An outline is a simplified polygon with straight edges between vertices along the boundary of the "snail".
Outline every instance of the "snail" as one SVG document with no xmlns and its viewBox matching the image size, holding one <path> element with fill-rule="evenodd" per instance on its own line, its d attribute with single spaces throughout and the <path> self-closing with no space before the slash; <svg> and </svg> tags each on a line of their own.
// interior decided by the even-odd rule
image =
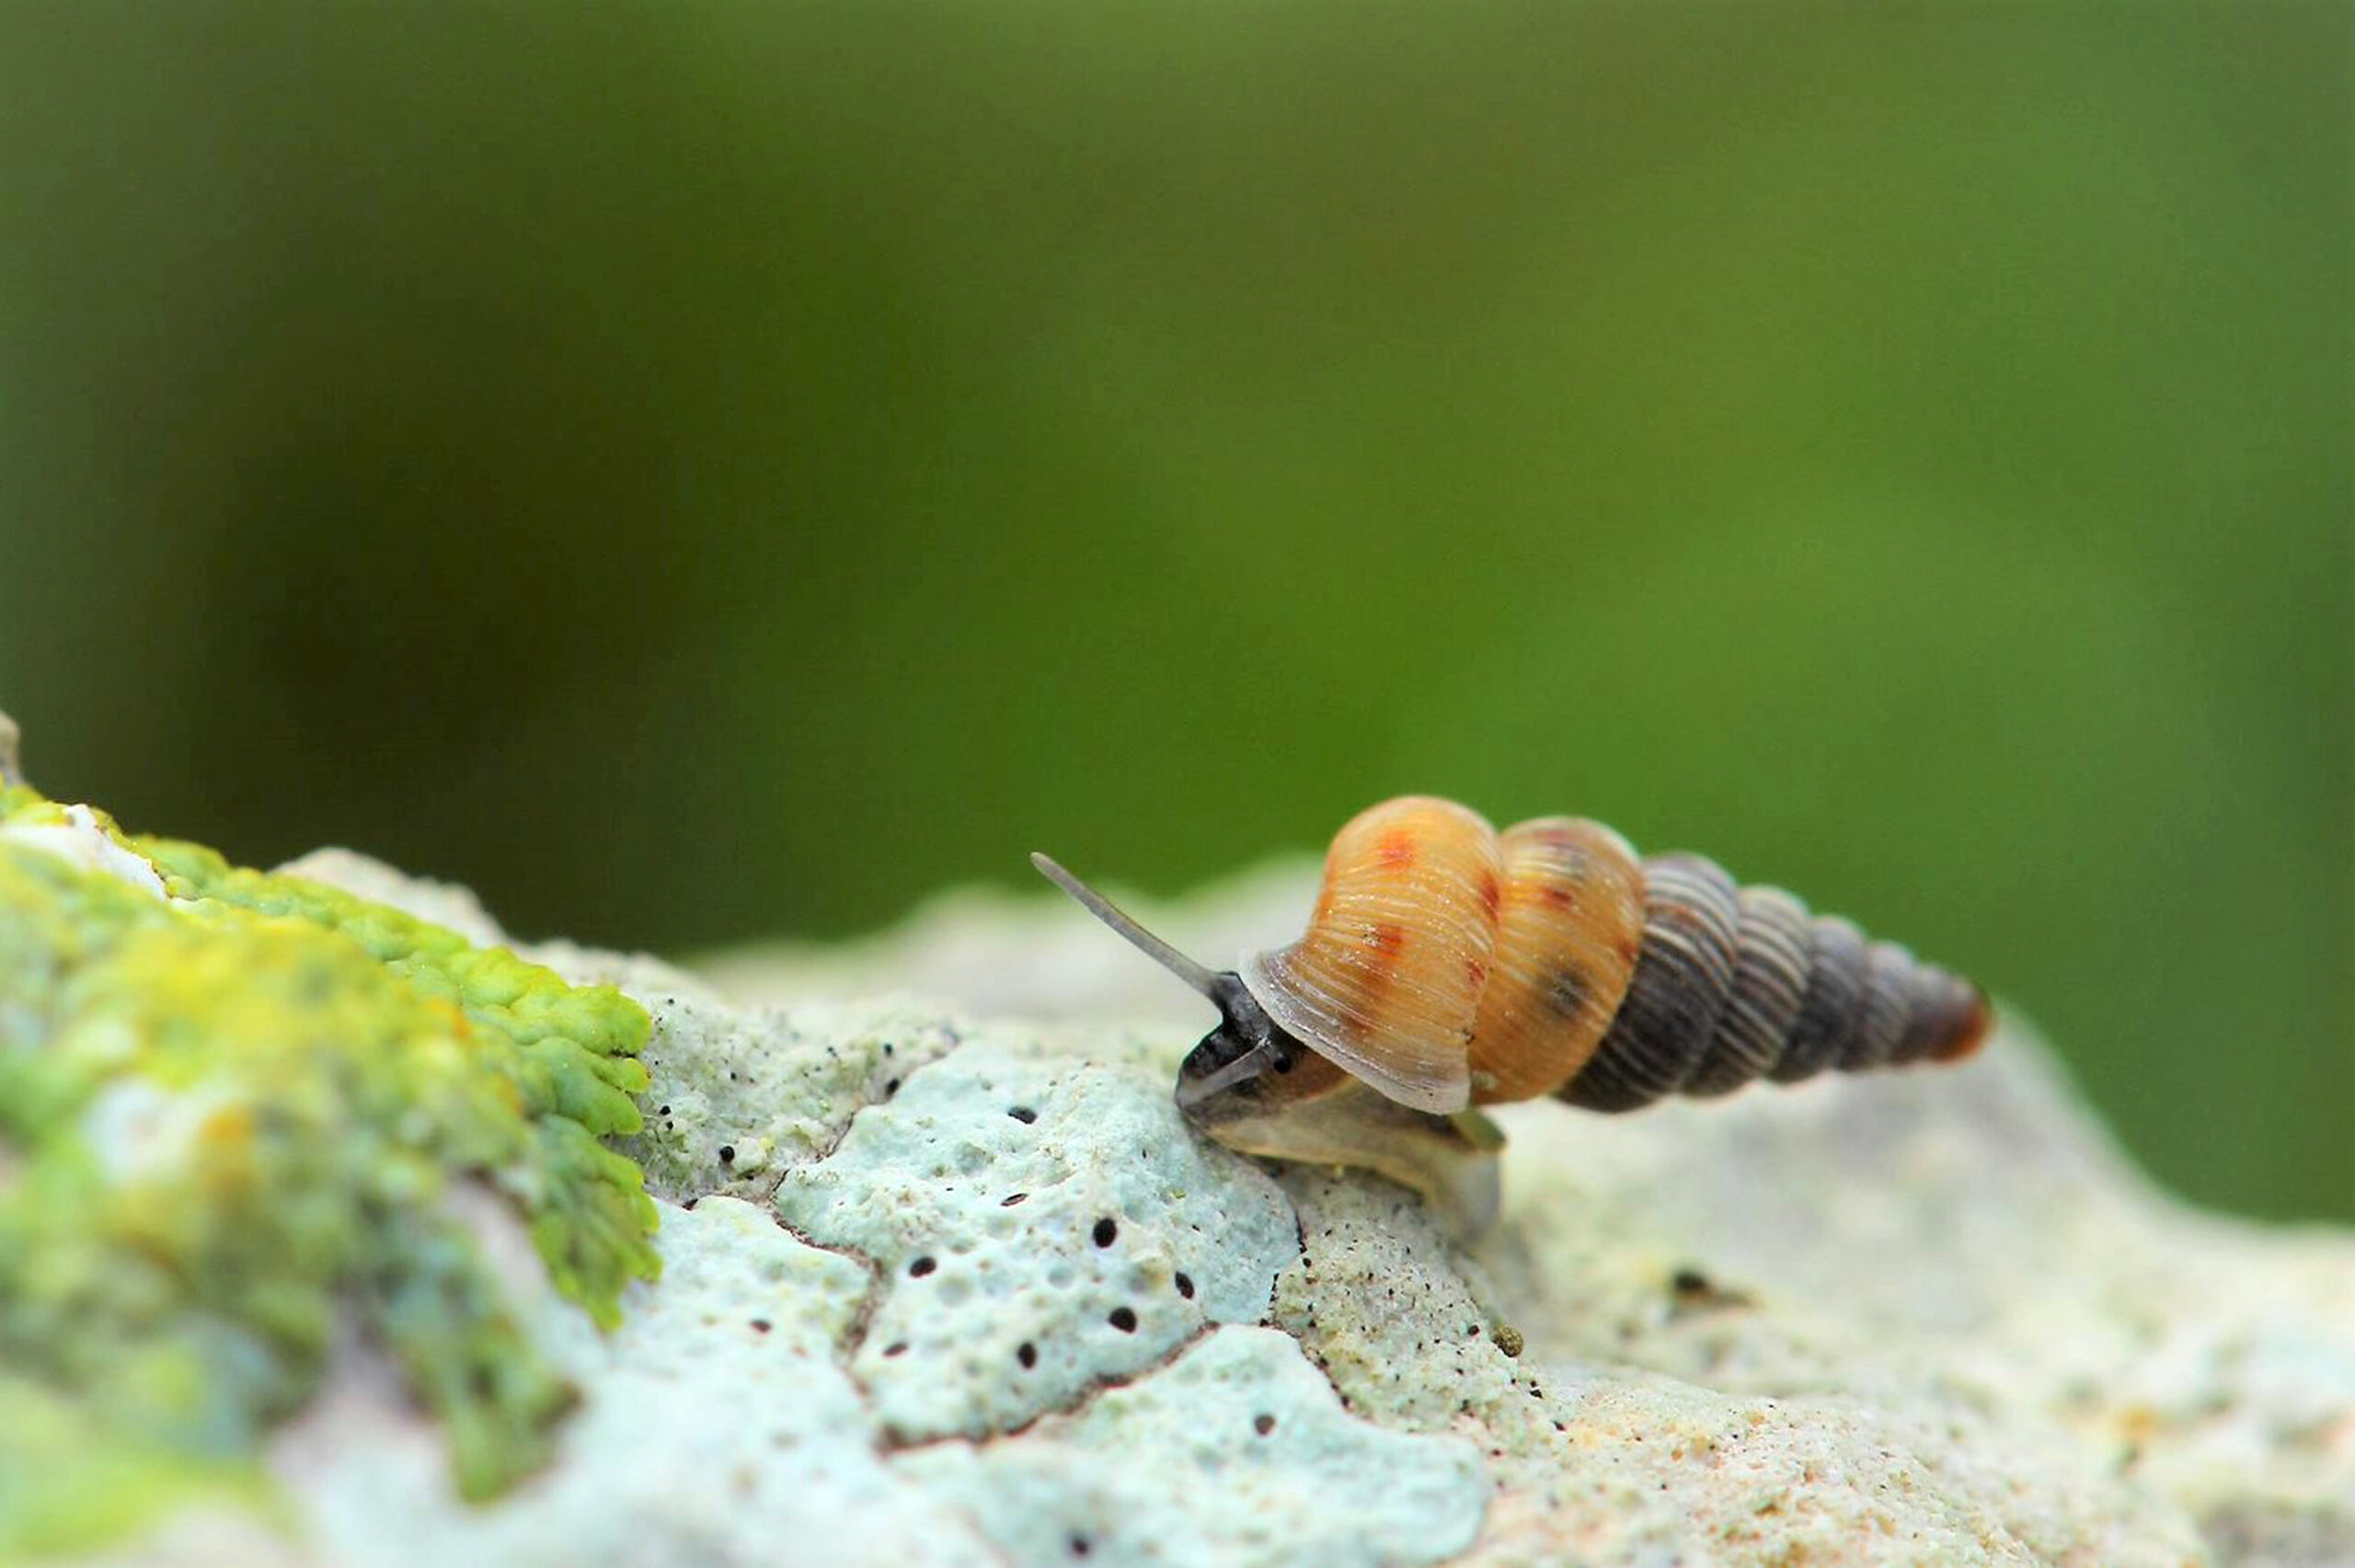
<svg viewBox="0 0 2355 1568">
<path fill-rule="evenodd" d="M 1498 831 L 1472 809 L 1432 796 L 1404 796 L 1373 806 L 1347 823 L 1332 841 L 1310 928 L 1297 942 L 1219 973 L 1178 952 L 1043 853 L 1032 864 L 1097 918 L 1211 1001 L 1222 1020 L 1182 1060 L 1174 1097 L 1188 1117 L 1216 1140 L 1248 1154 L 1368 1168 L 1416 1188 L 1476 1228 L 1495 1216 L 1499 1131 L 1477 1108 L 1550 1094 L 1596 1112 L 1633 1111 L 1671 1093 L 1717 1097 L 1760 1079 L 1790 1083 L 1819 1074 L 1966 1058 L 1984 1040 L 1993 1014 L 1980 989 L 1771 887 L 1740 887 L 1714 861 L 1683 853 L 1639 858 L 1618 833 L 1592 820 L 1552 816 Z"/>
</svg>

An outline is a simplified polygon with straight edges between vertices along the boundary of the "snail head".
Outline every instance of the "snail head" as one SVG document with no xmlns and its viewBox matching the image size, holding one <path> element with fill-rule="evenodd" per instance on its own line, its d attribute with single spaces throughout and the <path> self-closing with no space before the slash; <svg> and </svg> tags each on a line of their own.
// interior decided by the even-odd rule
<svg viewBox="0 0 2355 1568">
<path fill-rule="evenodd" d="M 1387 1098 L 1282 1028 L 1249 991 L 1237 972 L 1212 970 L 1179 953 L 1043 854 L 1032 855 L 1036 867 L 1105 923 L 1218 1007 L 1220 1022 L 1181 1062 L 1174 1098 L 1188 1119 L 1215 1140 L 1243 1153 L 1321 1164 L 1363 1166 L 1422 1194 L 1462 1228 L 1476 1231 L 1494 1220 L 1499 1204 L 1495 1152 L 1502 1138 L 1476 1110 L 1438 1116 Z"/>
<path fill-rule="evenodd" d="M 1236 972 L 1214 975 L 1209 997 L 1221 1013 L 1221 1023 L 1200 1041 L 1181 1062 L 1175 1097 L 1179 1108 L 1200 1122 L 1215 1122 L 1226 1114 L 1258 1114 L 1301 1095 L 1285 1090 L 1323 1088 L 1332 1074 L 1315 1070 L 1330 1066 L 1278 1024 L 1248 990 Z"/>
<path fill-rule="evenodd" d="M 1176 1103 L 1191 1119 L 1208 1126 L 1235 1116 L 1260 1116 L 1296 1095 L 1283 1091 L 1329 1087 L 1338 1072 L 1281 1027 L 1251 994 L 1235 971 L 1215 971 L 1178 951 L 1049 857 L 1033 853 L 1033 865 L 1098 919 L 1214 1005 L 1221 1022 L 1183 1059 L 1175 1093 Z"/>
</svg>

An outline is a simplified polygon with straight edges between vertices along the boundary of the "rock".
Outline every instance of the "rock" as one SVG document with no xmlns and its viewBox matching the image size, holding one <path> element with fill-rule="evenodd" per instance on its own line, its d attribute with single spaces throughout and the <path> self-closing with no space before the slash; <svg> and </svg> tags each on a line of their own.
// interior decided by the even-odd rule
<svg viewBox="0 0 2355 1568">
<path fill-rule="evenodd" d="M 1503 1220 L 1477 1240 L 1450 1235 L 1408 1195 L 1369 1176 L 1261 1165 L 1193 1139 L 1166 1095 L 1189 1033 L 1187 996 L 1123 952 L 1076 987 L 1118 1017 L 1073 1020 L 1065 910 L 1038 902 L 959 906 L 945 962 L 940 912 L 846 960 L 735 958 L 720 967 L 742 1002 L 657 962 L 547 945 L 521 954 L 574 983 L 616 983 L 650 1014 L 638 1127 L 608 1131 L 656 1197 L 661 1278 L 628 1283 L 609 1333 L 544 1279 L 530 1244 L 500 1246 L 503 1206 L 466 1232 L 504 1256 L 504 1312 L 578 1398 L 540 1468 L 488 1502 L 462 1502 L 443 1425 L 419 1413 L 368 1338 L 341 1324 L 321 1379 L 262 1436 L 251 1461 L 293 1527 L 278 1533 L 236 1488 L 194 1486 L 110 1543 L 120 1562 L 372 1563 L 1701 1563 L 1891 1562 L 2154 1564 L 2355 1562 L 2355 1235 L 2269 1230 L 2190 1213 L 2151 1188 L 2108 1144 L 2033 1036 L 2016 1024 L 1962 1069 L 1837 1080 L 1605 1118 L 1549 1103 L 1508 1108 Z M 1237 882 L 1172 925 L 1253 941 L 1295 916 L 1312 887 L 1296 866 Z M 504 935 L 457 891 L 418 887 L 371 863 L 306 858 L 300 870 L 384 905 L 440 912 L 488 944 Z M 178 1126 L 168 1093 L 108 1113 Z M 940 1000 L 924 1004 L 865 993 L 894 976 Z M 7 1133 L 0 1122 L 0 1213 L 10 1201 Z"/>
<path fill-rule="evenodd" d="M 1023 1562 L 1249 1562 L 1330 1564 L 1334 1567 L 1446 1561 L 1473 1544 L 1488 1492 L 1478 1448 L 1459 1438 L 1400 1435 L 1353 1418 L 1291 1336 L 1269 1329 L 1217 1328 L 1150 1378 L 1107 1392 L 1074 1415 L 1050 1417 L 1027 1433 L 993 1444 L 937 1443 L 907 1453 L 896 1467 L 969 1515 L 1008 1560 Z"/>
<path fill-rule="evenodd" d="M 1096 1388 L 1161 1364 L 1214 1323 L 1256 1323 L 1264 1316 L 1274 1277 L 1297 1252 L 1294 1215 L 1272 1182 L 1238 1158 L 1189 1138 L 1160 1076 L 1123 1064 L 1032 1056 L 984 1039 L 914 1074 L 893 1098 L 863 1113 L 831 1158 L 788 1169 L 772 1198 L 776 1214 L 799 1234 L 868 1259 L 878 1270 L 868 1324 L 850 1362 L 887 1436 L 897 1443 L 1009 1431 L 1074 1404 Z"/>
<path fill-rule="evenodd" d="M 643 1058 L 661 1086 L 648 1105 L 646 1128 L 616 1145 L 642 1163 L 653 1193 L 679 1202 L 717 1191 L 764 1201 L 791 1165 L 821 1158 L 834 1150 L 858 1112 L 896 1093 L 905 1077 L 956 1048 L 962 1037 L 957 1024 L 936 1013 L 891 1005 L 745 1012 L 684 996 L 667 985 L 647 998 L 661 1022 Z"/>
<path fill-rule="evenodd" d="M 544 1474 L 495 1508 L 468 1508 L 453 1495 L 436 1448 L 356 1380 L 276 1444 L 277 1467 L 301 1502 L 319 1560 L 371 1568 L 422 1563 L 567 1563 L 655 1568 L 801 1560 L 982 1568 L 994 1559 L 959 1511 L 898 1472 L 875 1449 L 861 1392 L 839 1355 L 859 1321 L 872 1280 L 861 1263 L 800 1243 L 757 1207 L 723 1196 L 661 1209 L 662 1283 L 634 1300 L 620 1330 L 601 1338 L 572 1314 L 543 1325 L 587 1396 Z"/>
</svg>

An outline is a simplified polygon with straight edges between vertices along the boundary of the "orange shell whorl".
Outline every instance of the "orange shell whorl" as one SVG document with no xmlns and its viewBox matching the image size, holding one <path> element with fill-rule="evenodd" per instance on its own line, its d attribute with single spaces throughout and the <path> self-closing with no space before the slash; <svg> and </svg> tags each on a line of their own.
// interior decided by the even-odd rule
<svg viewBox="0 0 2355 1568">
<path fill-rule="evenodd" d="M 1494 830 L 1478 813 L 1435 797 L 1407 795 L 1371 807 L 1342 828 L 1328 851 L 1317 907 L 1305 933 L 1290 947 L 1247 958 L 1240 971 L 1246 989 L 1284 1029 L 1402 1103 L 1445 1114 L 1469 1104 L 1467 1044 L 1496 931 L 1495 911 L 1504 876 Z"/>
</svg>

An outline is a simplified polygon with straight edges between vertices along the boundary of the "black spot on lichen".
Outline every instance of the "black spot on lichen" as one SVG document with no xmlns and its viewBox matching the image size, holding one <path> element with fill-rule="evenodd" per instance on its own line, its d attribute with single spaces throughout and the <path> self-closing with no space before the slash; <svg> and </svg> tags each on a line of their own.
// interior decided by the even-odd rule
<svg viewBox="0 0 2355 1568">
<path fill-rule="evenodd" d="M 1017 1206 L 1027 1200 L 1028 1194 L 1024 1192 L 1017 1192 L 1001 1200 L 1001 1207 L 1009 1207 Z"/>
<path fill-rule="evenodd" d="M 1030 1107 L 1018 1105 L 1009 1108 L 1007 1113 L 1012 1118 L 1026 1125 L 1033 1124 L 1037 1119 L 1037 1112 Z"/>
<path fill-rule="evenodd" d="M 1272 1414 L 1261 1413 L 1254 1417 L 1253 1425 L 1255 1432 L 1261 1436 L 1269 1436 L 1276 1425 L 1276 1419 Z"/>
<path fill-rule="evenodd" d="M 1195 1293 L 1194 1284 L 1189 1276 L 1182 1271 L 1176 1274 L 1175 1278 L 1176 1288 L 1182 1298 L 1191 1299 Z"/>
<path fill-rule="evenodd" d="M 717 1153 L 720 1162 L 724 1164 L 732 1163 L 736 1154 L 736 1150 L 732 1145 L 722 1145 Z"/>
<path fill-rule="evenodd" d="M 1122 1333 L 1134 1333 L 1138 1325 L 1137 1316 L 1131 1308 L 1121 1307 L 1111 1311 L 1108 1320 L 1111 1326 Z"/>
<path fill-rule="evenodd" d="M 1110 1247 L 1117 1239 L 1118 1233 L 1117 1222 L 1109 1218 L 1099 1218 L 1093 1228 L 1092 1238 L 1095 1245 L 1099 1248 Z"/>
<path fill-rule="evenodd" d="M 905 1341 L 889 1344 L 881 1353 L 886 1357 L 896 1357 L 905 1353 L 909 1347 Z"/>
<path fill-rule="evenodd" d="M 909 1273 L 912 1277 L 923 1277 L 934 1272 L 937 1266 L 935 1259 L 928 1255 L 923 1255 L 913 1259 L 909 1267 Z"/>
<path fill-rule="evenodd" d="M 770 1332 L 772 1328 L 771 1321 L 761 1318 L 754 1318 L 750 1321 L 750 1325 L 754 1332 L 764 1334 Z"/>
<path fill-rule="evenodd" d="M 1034 1345 L 1028 1342 L 1025 1342 L 1017 1348 L 1017 1359 L 1025 1369 L 1035 1368 L 1038 1358 L 1038 1353 Z"/>
</svg>

